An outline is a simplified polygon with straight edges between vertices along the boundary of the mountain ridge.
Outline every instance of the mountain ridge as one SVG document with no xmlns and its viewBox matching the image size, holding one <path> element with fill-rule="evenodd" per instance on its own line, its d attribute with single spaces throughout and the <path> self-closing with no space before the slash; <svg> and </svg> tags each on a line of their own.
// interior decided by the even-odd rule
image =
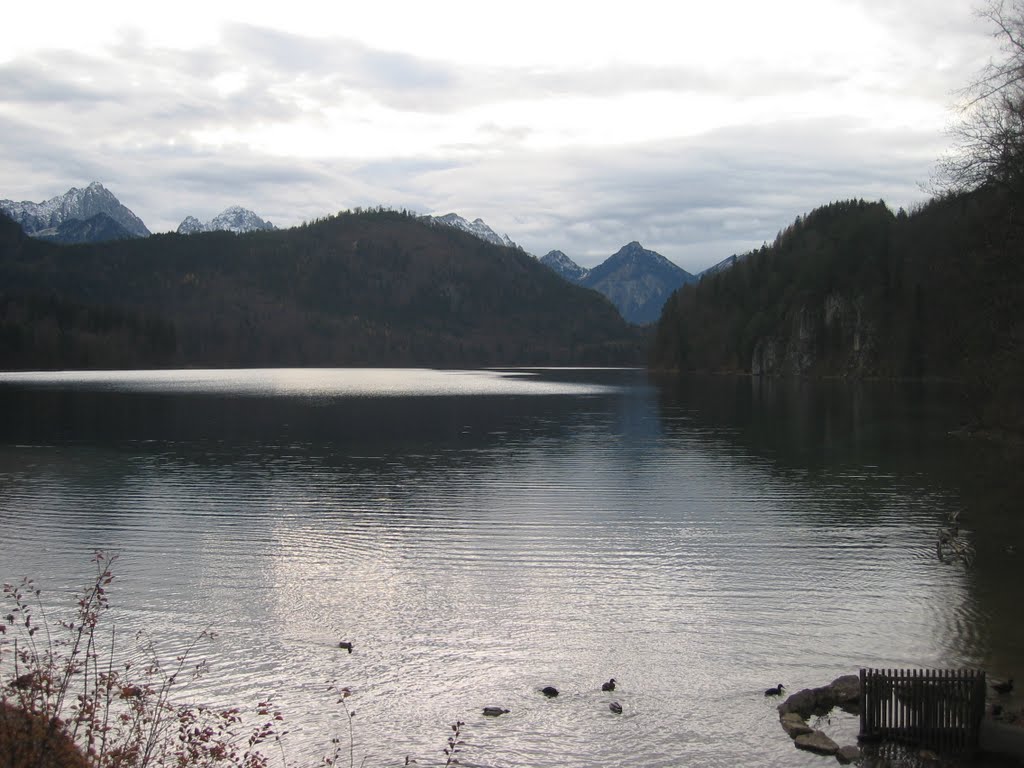
<svg viewBox="0 0 1024 768">
<path fill-rule="evenodd" d="M 257 231 L 266 231 L 278 229 L 272 223 L 263 219 L 252 211 L 243 207 L 235 205 L 230 206 L 207 222 L 202 222 L 194 216 L 186 216 L 176 230 L 177 234 L 186 235 L 218 231 L 228 231 L 238 234 Z"/>
<path fill-rule="evenodd" d="M 472 222 L 453 212 L 440 216 L 429 215 L 422 217 L 425 221 L 461 230 L 487 242 L 504 247 L 518 247 L 507 235 L 499 235 L 479 217 Z"/>
<path fill-rule="evenodd" d="M 100 183 L 94 181 L 82 189 L 73 187 L 63 194 L 38 203 L 29 201 L 0 200 L 0 209 L 18 223 L 28 235 L 35 236 L 39 233 L 57 234 L 60 227 L 68 222 L 76 220 L 84 222 L 101 213 L 107 215 L 132 237 L 148 237 L 151 233 L 139 217 L 124 205 Z"/>
</svg>

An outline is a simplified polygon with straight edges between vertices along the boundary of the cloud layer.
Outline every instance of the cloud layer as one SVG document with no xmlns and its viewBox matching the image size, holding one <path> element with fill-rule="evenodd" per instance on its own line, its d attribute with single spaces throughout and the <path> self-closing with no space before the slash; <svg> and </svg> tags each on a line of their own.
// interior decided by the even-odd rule
<svg viewBox="0 0 1024 768">
<path fill-rule="evenodd" d="M 231 204 L 244 205 L 282 227 L 354 206 L 382 205 L 478 217 L 538 255 L 557 248 L 587 267 L 635 239 L 693 272 L 769 240 L 796 216 L 834 199 L 883 198 L 895 207 L 919 201 L 936 159 L 946 148 L 953 95 L 996 49 L 983 25 L 956 1 L 892 3 L 861 1 L 738 5 L 716 16 L 666 12 L 644 1 L 620 20 L 526 3 L 505 24 L 468 17 L 478 6 L 441 3 L 430 16 L 411 4 L 391 20 L 356 15 L 302 26 L 300 7 L 287 20 L 226 14 L 201 26 L 200 34 L 166 32 L 173 20 L 130 16 L 112 32 L 73 35 L 58 23 L 38 41 L 11 37 L 8 56 L 0 59 L 0 198 L 41 200 L 98 179 L 156 231 L 172 230 L 188 214 L 205 220 Z M 21 19 L 32 30 L 43 20 Z"/>
</svg>

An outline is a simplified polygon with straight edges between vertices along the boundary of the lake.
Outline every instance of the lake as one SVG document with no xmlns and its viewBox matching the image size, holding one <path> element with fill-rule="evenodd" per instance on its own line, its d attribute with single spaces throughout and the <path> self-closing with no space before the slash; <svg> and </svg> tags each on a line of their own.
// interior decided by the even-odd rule
<svg viewBox="0 0 1024 768">
<path fill-rule="evenodd" d="M 642 766 L 831 765 L 831 760 L 797 752 L 780 728 L 767 686 L 815 687 L 864 667 L 980 667 L 997 679 L 1024 671 L 1024 621 L 1019 610 L 1024 541 L 1018 482 L 998 444 L 949 436 L 960 423 L 956 391 L 939 386 L 756 381 L 748 378 L 659 379 L 639 370 L 324 370 L 0 373 L 0 581 L 34 577 L 48 600 L 63 605 L 90 575 L 94 550 L 117 554 L 111 613 L 122 636 L 141 628 L 169 658 L 209 626 L 217 636 L 197 649 L 211 671 L 180 694 L 200 703 L 249 706 L 269 696 L 287 718 L 286 755 L 293 764 L 314 765 L 343 738 L 347 766 L 348 730 L 328 681 L 351 688 L 355 762 L 373 766 L 441 763 L 450 723 L 463 720 L 463 766 L 637 765 Z M 936 531 L 955 513 L 976 557 L 971 565 L 936 558 Z M 819 724 L 841 743 L 854 743 L 858 724 L 847 715 Z M 481 715 L 488 704 L 511 710 L 497 719 Z M 548 684 L 562 692 L 552 700 L 538 692 Z M 600 691 L 611 676 L 619 682 L 614 694 Z"/>
</svg>

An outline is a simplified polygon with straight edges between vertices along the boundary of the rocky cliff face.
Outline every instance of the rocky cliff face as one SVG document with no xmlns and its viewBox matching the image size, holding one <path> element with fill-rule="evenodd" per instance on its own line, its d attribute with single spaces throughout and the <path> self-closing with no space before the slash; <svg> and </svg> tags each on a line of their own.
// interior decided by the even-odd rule
<svg viewBox="0 0 1024 768">
<path fill-rule="evenodd" d="M 752 352 L 750 369 L 753 375 L 804 376 L 826 369 L 836 375 L 847 377 L 869 376 L 876 373 L 876 330 L 863 311 L 863 302 L 860 298 L 852 300 L 838 294 L 829 294 L 821 305 L 814 307 L 802 306 L 792 312 L 784 326 L 788 329 L 783 334 L 762 337 L 756 341 Z"/>
<path fill-rule="evenodd" d="M 93 243 L 132 238 L 138 236 L 128 230 L 106 213 L 99 213 L 87 219 L 69 219 L 64 221 L 56 227 L 38 231 L 32 236 L 37 238 L 65 244 L 88 243 Z"/>
</svg>

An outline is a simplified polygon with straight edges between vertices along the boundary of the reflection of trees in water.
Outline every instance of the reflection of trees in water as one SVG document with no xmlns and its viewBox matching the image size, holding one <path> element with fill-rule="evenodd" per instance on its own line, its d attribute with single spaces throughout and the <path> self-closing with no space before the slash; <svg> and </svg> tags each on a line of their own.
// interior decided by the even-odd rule
<svg viewBox="0 0 1024 768">
<path fill-rule="evenodd" d="M 810 471 L 847 466 L 879 466 L 881 471 L 913 473 L 935 466 L 935 462 L 943 460 L 945 436 L 957 423 L 955 393 L 938 384 L 828 381 L 737 376 L 693 376 L 658 378 L 660 410 L 663 416 L 685 412 L 693 424 L 706 430 L 717 439 L 726 436 L 753 453 L 770 459 L 781 468 L 797 468 Z M 669 420 L 675 429 L 688 428 L 676 420 Z"/>
<path fill-rule="evenodd" d="M 660 410 L 666 432 L 722 443 L 726 441 L 764 459 L 783 476 L 795 471 L 836 473 L 851 469 L 849 482 L 871 484 L 873 474 L 885 482 L 905 480 L 908 490 L 936 499 L 936 524 L 946 525 L 948 513 L 958 519 L 956 542 L 972 552 L 970 565 L 959 558 L 936 567 L 960 567 L 976 608 L 965 615 L 965 621 L 978 621 L 980 625 L 958 627 L 955 634 L 971 636 L 965 656 L 983 655 L 989 673 L 1003 677 L 1024 666 L 1024 618 L 1019 609 L 1019 581 L 1024 569 L 1024 480 L 1018 468 L 1024 464 L 1021 447 L 951 434 L 960 423 L 961 402 L 955 389 L 941 384 L 819 381 L 717 376 L 656 379 Z"/>
</svg>

